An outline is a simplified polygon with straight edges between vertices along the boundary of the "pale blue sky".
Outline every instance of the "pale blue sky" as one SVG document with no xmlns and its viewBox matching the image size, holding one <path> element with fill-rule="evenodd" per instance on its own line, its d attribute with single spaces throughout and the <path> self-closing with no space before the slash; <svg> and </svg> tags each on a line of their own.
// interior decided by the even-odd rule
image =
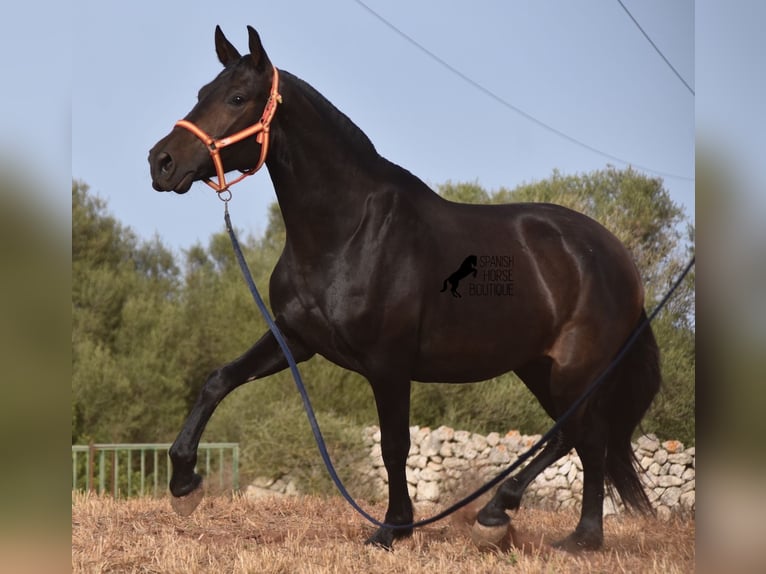
<svg viewBox="0 0 766 574">
<path fill-rule="evenodd" d="M 545 178 L 556 168 L 565 173 L 585 172 L 627 162 L 662 174 L 672 198 L 694 217 L 694 98 L 653 49 L 616 1 L 509 1 L 465 2 L 364 0 L 367 5 L 454 68 L 510 104 L 560 132 L 608 155 L 595 153 L 544 128 L 493 99 L 413 46 L 353 0 L 326 2 L 290 1 L 273 2 L 235 1 L 203 2 L 142 0 L 130 2 L 77 1 L 73 25 L 72 124 L 72 175 L 108 201 L 110 212 L 146 239 L 156 234 L 173 249 L 184 249 L 222 229 L 222 208 L 214 193 L 198 182 L 186 196 L 153 192 L 146 159 L 148 151 L 195 103 L 197 90 L 220 71 L 212 41 L 216 23 L 243 53 L 247 51 L 247 23 L 256 27 L 274 64 L 307 80 L 366 132 L 381 153 L 433 185 L 447 181 L 477 181 L 490 190 Z M 690 0 L 624 0 L 627 7 L 686 81 L 694 88 L 694 3 Z M 267 205 L 276 199 L 265 171 L 233 188 L 232 217 L 239 228 L 258 235 L 265 229 Z"/>
</svg>

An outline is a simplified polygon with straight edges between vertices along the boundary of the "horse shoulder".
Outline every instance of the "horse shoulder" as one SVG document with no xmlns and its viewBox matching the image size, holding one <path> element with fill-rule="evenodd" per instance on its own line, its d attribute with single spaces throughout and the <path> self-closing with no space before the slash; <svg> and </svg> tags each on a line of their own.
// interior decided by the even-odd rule
<svg viewBox="0 0 766 574">
<path fill-rule="evenodd" d="M 284 317 L 287 322 L 298 322 L 305 314 L 307 305 L 300 296 L 301 286 L 294 283 L 299 279 L 299 275 L 293 271 L 294 264 L 283 252 L 273 270 L 269 282 L 269 294 L 271 307 L 275 315 Z"/>
</svg>

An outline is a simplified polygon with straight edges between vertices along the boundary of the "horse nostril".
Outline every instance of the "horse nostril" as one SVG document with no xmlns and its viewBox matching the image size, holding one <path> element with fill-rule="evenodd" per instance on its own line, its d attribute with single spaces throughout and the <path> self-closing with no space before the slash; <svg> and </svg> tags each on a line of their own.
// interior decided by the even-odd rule
<svg viewBox="0 0 766 574">
<path fill-rule="evenodd" d="M 173 159 L 171 155 L 166 152 L 161 152 L 157 158 L 158 166 L 162 174 L 167 174 L 172 171 L 173 167 Z"/>
</svg>

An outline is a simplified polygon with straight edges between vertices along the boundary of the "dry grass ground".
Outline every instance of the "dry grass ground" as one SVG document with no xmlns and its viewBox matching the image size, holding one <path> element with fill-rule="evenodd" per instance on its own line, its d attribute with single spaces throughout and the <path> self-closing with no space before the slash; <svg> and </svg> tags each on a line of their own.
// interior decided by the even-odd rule
<svg viewBox="0 0 766 574">
<path fill-rule="evenodd" d="M 126 501 L 92 495 L 72 494 L 72 566 L 75 573 L 115 572 L 180 573 L 212 572 L 285 573 L 411 573 L 430 572 L 467 574 L 512 572 L 521 574 L 543 572 L 668 573 L 693 572 L 695 567 L 694 543 L 695 525 L 693 520 L 662 522 L 650 518 L 609 516 L 605 521 L 605 549 L 574 555 L 552 549 L 550 543 L 568 534 L 578 518 L 574 512 L 549 512 L 523 508 L 515 518 L 514 546 L 502 552 L 480 552 L 471 542 L 467 526 L 474 517 L 469 509 L 457 517 L 416 531 L 411 539 L 396 542 L 393 553 L 362 545 L 373 529 L 341 499 L 308 497 L 250 500 L 240 497 L 206 497 L 193 515 L 184 519 L 173 514 L 168 500 L 134 499 Z M 383 515 L 383 507 L 371 507 L 372 514 Z"/>
</svg>

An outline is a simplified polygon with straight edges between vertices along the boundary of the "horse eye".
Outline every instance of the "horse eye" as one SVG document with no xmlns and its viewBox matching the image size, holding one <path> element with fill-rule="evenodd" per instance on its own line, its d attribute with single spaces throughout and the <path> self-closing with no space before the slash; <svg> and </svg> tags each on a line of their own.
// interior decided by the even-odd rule
<svg viewBox="0 0 766 574">
<path fill-rule="evenodd" d="M 245 103 L 245 100 L 244 96 L 240 95 L 235 95 L 230 99 L 230 103 L 236 106 L 240 106 Z"/>
</svg>

